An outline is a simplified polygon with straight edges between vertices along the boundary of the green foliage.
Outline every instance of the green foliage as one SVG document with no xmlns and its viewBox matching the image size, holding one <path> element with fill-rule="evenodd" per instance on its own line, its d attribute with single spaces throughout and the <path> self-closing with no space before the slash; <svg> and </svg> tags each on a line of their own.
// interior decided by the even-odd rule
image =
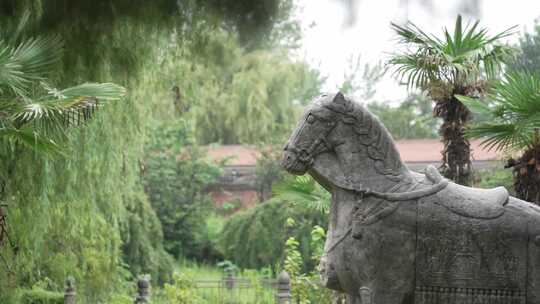
<svg viewBox="0 0 540 304">
<path fill-rule="evenodd" d="M 274 187 L 274 192 L 277 198 L 288 202 L 301 209 L 318 211 L 322 214 L 328 214 L 330 207 L 330 202 L 331 196 L 329 192 L 324 189 L 309 175 L 292 177 L 288 176 L 285 180 Z"/>
<path fill-rule="evenodd" d="M 235 263 L 240 267 L 255 269 L 269 266 L 274 268 L 282 259 L 284 252 L 283 244 L 289 237 L 294 236 L 299 243 L 303 262 L 302 271 L 313 269 L 315 265 L 311 259 L 313 249 L 310 245 L 310 233 L 315 224 L 323 227 L 327 226 L 327 216 L 314 209 L 299 205 L 294 205 L 279 199 L 273 198 L 250 209 L 235 214 L 229 218 L 224 227 L 220 241 L 220 246 L 225 258 Z M 289 228 L 286 224 L 288 219 L 292 219 L 297 223 Z"/>
<path fill-rule="evenodd" d="M 195 145 L 192 129 L 188 121 L 180 119 L 166 123 L 158 125 L 153 132 L 147 147 L 144 179 L 145 189 L 162 225 L 165 242 L 164 246 L 170 254 L 176 257 L 184 256 L 190 258 L 202 259 L 207 257 L 202 256 L 204 249 L 198 241 L 198 235 L 203 234 L 206 228 L 204 219 L 209 214 L 210 200 L 202 191 L 219 177 L 221 170 L 215 165 L 206 160 L 204 154 L 201 149 Z"/>
<path fill-rule="evenodd" d="M 317 284 L 318 276 L 315 270 L 307 273 L 302 273 L 302 256 L 299 250 L 300 243 L 292 236 L 285 242 L 285 258 L 283 266 L 284 270 L 290 275 L 291 283 L 291 293 L 295 303 L 302 304 L 307 304 L 316 303 L 327 304 L 331 303 L 331 294 L 329 290 Z M 312 259 L 318 262 L 324 249 L 325 235 L 325 231 L 319 226 L 315 226 L 311 232 L 311 242 L 315 249 Z"/>
<path fill-rule="evenodd" d="M 502 186 L 506 188 L 511 194 L 511 195 L 515 195 L 514 190 L 512 170 L 508 169 L 496 168 L 492 168 L 476 172 L 475 176 L 477 180 L 478 180 L 474 187 L 484 188 L 488 189 Z M 498 165 L 502 168 L 502 163 Z"/>
<path fill-rule="evenodd" d="M 284 256 L 285 254 L 284 266 L 284 270 L 288 272 L 289 275 L 293 276 L 297 276 L 301 274 L 302 266 L 303 262 L 301 253 L 299 252 L 298 248 L 300 244 L 294 237 L 289 237 L 285 243 Z"/>
<path fill-rule="evenodd" d="M 330 194 L 319 186 L 310 176 L 301 176 L 293 178 L 288 178 L 274 186 L 274 192 L 276 196 L 248 210 L 237 213 L 230 218 L 225 224 L 220 241 L 220 246 L 225 257 L 243 268 L 259 268 L 268 266 L 274 267 L 280 262 L 284 255 L 285 249 L 282 245 L 291 237 L 297 242 L 300 249 L 301 260 L 299 272 L 311 271 L 317 263 L 312 257 L 320 249 L 311 242 L 313 227 L 327 227 L 327 215 L 330 204 Z"/>
<path fill-rule="evenodd" d="M 54 66 L 61 58 L 62 42 L 57 36 L 49 37 L 26 38 L 18 42 L 17 38 L 4 33 L 0 38 L 0 143 L 12 146 L 19 144 L 41 151 L 57 150 L 58 146 L 54 140 L 60 138 L 65 139 L 65 129 L 70 126 L 79 125 L 92 117 L 96 108 L 107 101 L 119 99 L 124 93 L 124 88 L 110 83 L 102 84 L 85 84 L 62 90 L 53 89 L 45 83 L 47 75 L 51 74 Z"/>
<path fill-rule="evenodd" d="M 318 263 L 321 257 L 323 256 L 324 252 L 324 246 L 326 239 L 326 231 L 321 227 L 317 225 L 316 224 L 311 232 L 311 247 L 313 248 L 312 259 L 316 262 Z"/>
<path fill-rule="evenodd" d="M 237 278 L 245 282 L 231 290 L 213 287 L 205 287 L 214 282 L 222 285 L 223 273 L 214 267 L 191 265 L 183 265 L 182 272 L 175 272 L 173 282 L 165 284 L 162 288 L 153 288 L 152 295 L 152 303 L 159 304 L 183 303 L 196 304 L 234 303 L 243 304 L 275 304 L 275 292 L 274 288 L 266 286 L 260 280 L 269 278 L 266 275 L 257 270 L 246 270 L 239 272 Z M 250 288 L 243 287 L 248 281 L 250 285 Z M 117 304 L 124 304 L 124 302 L 120 302 Z"/>
<path fill-rule="evenodd" d="M 375 87 L 384 75 L 386 71 L 380 63 L 373 65 L 366 63 L 362 63 L 360 54 L 357 56 L 351 56 L 348 60 L 348 68 L 344 74 L 344 80 L 337 90 L 345 94 L 354 95 L 364 102 L 372 99 L 376 92 Z"/>
<path fill-rule="evenodd" d="M 225 260 L 216 264 L 216 266 L 226 273 L 229 272 L 234 272 L 238 270 L 238 268 L 235 264 L 230 261 L 226 260 Z"/>
<path fill-rule="evenodd" d="M 34 289 L 21 291 L 20 300 L 20 304 L 64 304 L 64 294 L 60 292 L 52 292 L 37 288 Z"/>
<path fill-rule="evenodd" d="M 201 58 L 205 63 L 214 58 L 221 60 L 212 66 L 197 62 L 194 66 L 195 71 L 189 71 L 189 76 L 180 87 L 190 95 L 185 97 L 191 108 L 196 125 L 197 137 L 201 143 L 219 142 L 225 144 L 268 142 L 272 139 L 288 133 L 295 123 L 300 109 L 294 105 L 306 103 L 318 93 L 321 83 L 320 77 L 303 62 L 292 62 L 284 52 L 259 51 L 247 53 L 238 47 L 235 37 L 219 32 L 209 36 L 208 49 L 217 44 L 221 46 L 216 55 Z M 192 87 L 197 93 L 191 94 Z"/>
<path fill-rule="evenodd" d="M 367 105 L 368 110 L 377 116 L 392 135 L 394 139 L 434 138 L 438 137 L 437 131 L 438 123 L 433 117 L 432 112 L 432 105 L 431 101 L 422 95 L 411 94 L 404 102 L 395 107 L 391 106 L 386 103 L 372 102 Z"/>
<path fill-rule="evenodd" d="M 451 34 L 445 27 L 442 39 L 427 33 L 414 24 L 409 22 L 404 27 L 392 23 L 392 27 L 400 39 L 400 42 L 410 48 L 404 53 L 394 55 L 389 63 L 396 67 L 395 74 L 409 86 L 426 90 L 433 96 L 440 94 L 450 95 L 454 90 L 474 85 L 482 78 L 482 72 L 489 79 L 496 78 L 503 62 L 513 55 L 514 50 L 510 47 L 499 44 L 500 40 L 513 34 L 515 26 L 491 37 L 486 28 L 478 28 L 479 20 L 471 26 L 463 26 L 462 17 L 458 15 L 453 34 Z"/>
<path fill-rule="evenodd" d="M 126 223 L 122 228 L 123 244 L 122 242 L 123 262 L 127 264 L 131 273 L 138 274 L 149 274 L 151 278 L 154 278 L 154 282 L 164 283 L 170 280 L 174 261 L 170 255 L 166 253 L 164 249 L 162 225 L 155 212 L 146 198 L 145 193 L 139 192 L 133 197 L 133 201 L 129 202 L 126 207 Z"/>
<path fill-rule="evenodd" d="M 62 147 L 64 157 L 39 155 L 18 145 L 0 145 L 0 199 L 9 205 L 7 220 L 10 241 L 0 246 L 2 261 L 0 273 L 0 303 L 11 303 L 16 287 L 28 288 L 47 277 L 55 284 L 46 289 L 59 291 L 67 275 L 74 275 L 78 286 L 78 302 L 83 303 L 107 302 L 111 294 L 127 288 L 124 282 L 131 277 L 129 270 L 150 269 L 155 279 L 165 279 L 171 271 L 170 261 L 160 244 L 159 224 L 156 220 L 155 214 L 151 212 L 140 181 L 139 161 L 143 156 L 143 146 L 148 122 L 146 114 L 160 102 L 153 100 L 138 102 L 147 91 L 137 86 L 141 78 L 134 74 L 129 82 L 123 76 L 123 71 L 113 70 L 116 66 L 108 64 L 116 48 L 103 41 L 100 57 L 91 65 L 97 80 L 123 82 L 130 90 L 130 96 L 120 103 L 111 103 L 82 128 L 70 131 Z M 50 81 L 66 87 L 78 82 L 91 68 L 79 65 L 65 66 L 63 74 L 56 73 L 49 77 Z M 60 67 L 70 60 L 85 55 L 73 51 L 71 44 L 65 44 L 68 49 Z M 124 24 L 113 31 L 112 36 L 128 32 L 140 34 L 140 30 Z M 137 43 L 129 39 L 115 40 L 124 46 Z M 88 92 L 89 86 L 81 86 L 76 90 Z M 122 252 L 128 248 L 137 248 L 132 252 Z M 142 242 L 135 245 L 129 241 Z"/>
<path fill-rule="evenodd" d="M 520 39 L 518 47 L 519 47 L 520 51 L 515 61 L 510 63 L 510 69 L 514 71 L 518 70 L 527 71 L 531 73 L 540 73 L 540 24 L 537 19 L 537 21 L 531 34 L 528 32 L 523 35 Z"/>
<path fill-rule="evenodd" d="M 264 201 L 270 198 L 272 194 L 272 189 L 274 184 L 283 180 L 285 172 L 280 165 L 280 161 L 282 152 L 278 145 L 274 145 L 269 147 L 259 147 L 260 154 L 257 159 L 255 171 L 255 182 L 260 202 Z"/>
<path fill-rule="evenodd" d="M 196 293 L 195 284 L 192 278 L 182 273 L 173 273 L 173 283 L 171 284 L 166 283 L 163 288 L 165 296 L 167 303 L 186 304 L 199 303 L 201 300 Z"/>
<path fill-rule="evenodd" d="M 180 154 L 171 154 L 179 147 L 170 140 L 182 130 L 170 91 L 175 85 L 179 88 L 186 127 L 195 129 L 200 142 L 237 142 L 254 139 L 259 141 L 277 130 L 286 130 L 293 121 L 294 104 L 288 101 L 296 98 L 300 104 L 318 92 L 320 77 L 303 63 L 288 60 L 285 50 L 248 51 L 242 47 L 243 38 L 229 30 L 238 28 L 233 18 L 225 12 L 219 17 L 208 12 L 214 9 L 198 1 L 178 1 L 160 0 L 133 5 L 132 1 L 99 0 L 95 2 L 74 1 L 8 0 L 2 6 L 0 22 L 2 30 L 14 25 L 21 37 L 63 37 L 65 50 L 62 60 L 53 63 L 55 70 L 47 76 L 47 82 L 63 88 L 87 82 L 120 83 L 130 92 L 122 102 L 111 103 L 82 128 L 69 131 L 61 145 L 64 157 L 39 155 L 18 145 L 0 145 L 0 199 L 9 205 L 7 221 L 10 240 L 0 246 L 0 303 L 15 303 L 16 288 L 32 288 L 37 281 L 50 280 L 45 290 L 59 291 L 67 275 L 74 275 L 78 288 L 78 303 L 125 303 L 134 286 L 126 282 L 142 272 L 151 274 L 155 284 L 170 279 L 172 260 L 163 247 L 163 236 L 176 233 L 190 241 L 179 244 L 176 239 L 171 247 L 186 255 L 214 255 L 206 250 L 219 229 L 219 223 L 195 222 L 204 212 L 206 201 L 198 190 L 213 178 L 196 145 L 184 142 Z M 159 195 L 181 194 L 189 220 L 181 221 L 176 231 L 170 229 L 181 214 L 163 215 L 165 210 L 175 211 L 171 201 L 153 209 L 143 190 L 150 170 L 164 180 L 175 180 L 177 172 L 195 173 L 195 182 L 185 176 L 180 187 L 176 184 L 158 191 Z M 26 95 L 38 101 L 72 102 L 69 93 L 46 84 L 31 87 Z M 160 153 L 147 153 L 156 136 L 170 136 L 160 144 L 171 148 Z M 41 104 L 30 114 L 38 117 L 51 108 Z M 277 29 L 288 31 L 285 21 L 270 32 L 281 43 Z M 26 16 L 29 25 L 20 31 L 16 28 L 22 16 Z M 81 116 L 96 105 L 87 98 L 88 106 L 82 109 Z M 237 120 L 247 112 L 252 113 L 250 120 Z M 152 170 L 162 160 L 164 172 Z M 108 97 L 100 94 L 77 93 L 83 96 Z M 149 157 L 155 157 L 156 163 L 144 166 Z M 87 92 L 90 86 L 86 85 L 75 89 Z M 248 3 L 249 8 L 258 8 L 260 3 Z M 173 221 L 161 223 L 157 215 Z M 66 109 L 83 105 L 79 103 L 66 105 Z M 279 1 L 287 9 L 287 1 Z M 112 93 L 109 86 L 104 93 Z M 152 203 L 160 200 L 153 196 Z"/>
<path fill-rule="evenodd" d="M 326 239 L 326 231 L 321 226 L 327 227 L 326 223 L 312 225 L 310 228 L 309 237 L 303 235 L 305 244 L 300 243 L 294 233 L 286 240 L 285 244 L 283 268 L 288 272 L 291 278 L 291 287 L 293 298 L 297 303 L 331 303 L 331 294 L 329 290 L 317 284 L 319 277 L 317 269 L 314 265 L 318 265 L 320 259 L 324 253 L 324 246 Z M 328 214 L 330 206 L 330 194 L 316 183 L 314 179 L 307 175 L 286 179 L 283 183 L 279 184 L 275 187 L 276 199 L 281 199 L 289 202 L 302 212 L 307 213 L 315 211 L 324 216 Z M 285 224 L 287 229 L 291 232 L 300 222 L 294 218 L 288 218 Z M 310 251 L 310 257 L 302 253 L 301 247 L 309 247 Z M 312 266 L 310 269 L 304 266 L 310 262 Z"/>
<path fill-rule="evenodd" d="M 540 76 L 523 72 L 508 73 L 502 80 L 495 83 L 489 95 L 483 101 L 464 96 L 458 96 L 459 100 L 468 106 L 472 111 L 489 117 L 488 121 L 473 126 L 466 132 L 470 137 L 486 139 L 481 143 L 489 149 L 501 150 L 508 152 L 531 149 L 540 144 Z"/>
<path fill-rule="evenodd" d="M 235 212 L 241 208 L 242 206 L 242 202 L 239 198 L 224 202 L 222 205 L 217 208 L 217 210 L 220 214 L 229 215 Z"/>
<path fill-rule="evenodd" d="M 55 31 L 61 28 L 72 28 L 73 32 L 81 34 L 86 33 L 89 37 L 77 37 L 94 43 L 112 30 L 120 23 L 126 20 L 135 25 L 153 27 L 168 26 L 172 23 L 182 24 L 193 21 L 200 15 L 204 15 L 206 21 L 211 27 L 223 26 L 229 31 L 239 33 L 243 45 L 251 48 L 272 46 L 282 41 L 292 41 L 297 40 L 300 31 L 298 22 L 290 17 L 294 9 L 294 2 L 290 0 L 269 0 L 262 2 L 243 0 L 222 0 L 218 1 L 192 0 L 183 1 L 169 0 L 157 0 L 139 3 L 135 6 L 131 0 L 99 0 L 91 2 L 79 0 L 4 0 L 0 12 L 0 16 L 19 18 L 28 11 L 32 12 L 31 18 L 36 31 Z M 98 56 L 100 49 L 99 45 L 95 45 L 88 50 Z"/>
</svg>

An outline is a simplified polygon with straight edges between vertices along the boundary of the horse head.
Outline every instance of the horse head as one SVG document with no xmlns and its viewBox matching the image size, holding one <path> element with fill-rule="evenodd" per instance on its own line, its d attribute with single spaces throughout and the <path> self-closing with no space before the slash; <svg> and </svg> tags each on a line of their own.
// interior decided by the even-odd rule
<svg viewBox="0 0 540 304">
<path fill-rule="evenodd" d="M 282 165 L 289 173 L 297 175 L 302 175 L 308 172 L 318 180 L 325 187 L 329 184 L 325 177 L 329 175 L 335 176 L 339 175 L 341 171 L 338 167 L 338 163 L 333 152 L 335 147 L 343 143 L 343 138 L 340 137 L 342 125 L 340 123 L 343 113 L 348 112 L 352 110 L 352 104 L 343 94 L 339 93 L 334 96 L 324 94 L 315 99 L 306 109 L 296 128 L 285 145 L 283 154 Z"/>
<path fill-rule="evenodd" d="M 340 185 L 346 188 L 352 183 L 363 183 L 362 178 L 376 175 L 392 177 L 402 174 L 406 170 L 401 160 L 390 135 L 376 117 L 359 104 L 352 101 L 341 93 L 334 95 L 322 95 L 313 101 L 306 109 L 299 123 L 284 148 L 282 165 L 289 173 L 300 175 L 308 172 L 322 185 L 329 190 L 330 185 Z"/>
</svg>

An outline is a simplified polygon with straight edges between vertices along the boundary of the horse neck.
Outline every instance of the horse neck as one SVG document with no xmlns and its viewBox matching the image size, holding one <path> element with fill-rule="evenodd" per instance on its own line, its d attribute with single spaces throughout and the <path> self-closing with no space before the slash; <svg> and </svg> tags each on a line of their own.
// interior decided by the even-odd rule
<svg viewBox="0 0 540 304">
<path fill-rule="evenodd" d="M 398 151 L 390 134 L 378 119 L 366 110 L 360 108 L 354 111 L 355 121 L 351 124 L 345 125 L 341 135 L 346 141 L 344 144 L 336 148 L 336 154 L 341 167 L 350 182 L 363 187 L 378 191 L 386 191 L 404 180 L 410 180 L 411 174 L 402 161 Z"/>
</svg>

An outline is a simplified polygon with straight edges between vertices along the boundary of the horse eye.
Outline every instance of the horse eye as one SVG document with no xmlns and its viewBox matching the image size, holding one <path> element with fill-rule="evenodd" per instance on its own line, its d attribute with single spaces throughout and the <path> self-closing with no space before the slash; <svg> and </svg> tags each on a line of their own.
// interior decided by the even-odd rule
<svg viewBox="0 0 540 304">
<path fill-rule="evenodd" d="M 309 115 L 307 118 L 307 122 L 310 124 L 314 123 L 316 119 L 313 115 Z"/>
</svg>

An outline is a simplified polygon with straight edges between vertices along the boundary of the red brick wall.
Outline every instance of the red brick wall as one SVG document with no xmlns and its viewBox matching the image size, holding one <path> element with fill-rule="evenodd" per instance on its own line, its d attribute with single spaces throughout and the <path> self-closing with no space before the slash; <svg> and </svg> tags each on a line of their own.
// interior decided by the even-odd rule
<svg viewBox="0 0 540 304">
<path fill-rule="evenodd" d="M 237 199 L 241 201 L 242 208 L 247 208 L 251 207 L 255 205 L 257 201 L 257 192 L 254 190 L 241 190 L 237 189 L 231 190 L 215 189 L 210 192 L 210 194 L 216 207 L 220 207 L 226 202 L 232 201 Z"/>
</svg>

